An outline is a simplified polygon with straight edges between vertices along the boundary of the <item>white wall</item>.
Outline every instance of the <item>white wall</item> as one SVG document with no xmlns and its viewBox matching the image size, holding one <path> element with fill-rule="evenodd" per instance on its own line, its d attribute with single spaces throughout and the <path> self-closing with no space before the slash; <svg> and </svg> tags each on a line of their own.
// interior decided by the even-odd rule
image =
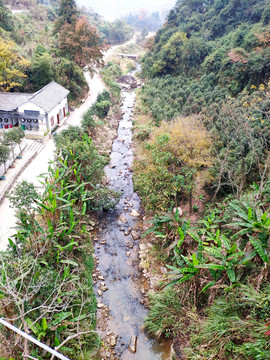
<svg viewBox="0 0 270 360">
<path fill-rule="evenodd" d="M 59 114 L 60 125 L 61 125 L 64 119 L 64 115 L 63 110 L 64 107 L 66 116 L 68 111 L 68 106 L 67 97 L 66 97 L 51 111 L 49 112 L 47 117 L 48 119 L 48 128 L 46 122 L 46 118 L 42 119 L 44 120 L 39 120 L 39 130 L 45 132 L 49 130 L 50 131 L 58 125 L 57 118 L 57 114 Z M 30 102 L 27 102 L 18 108 L 18 112 L 23 113 L 25 109 L 26 110 L 39 111 L 41 115 L 42 114 L 46 114 L 44 110 L 34 104 Z M 51 123 L 51 119 L 53 116 L 53 124 Z"/>
<path fill-rule="evenodd" d="M 45 114 L 45 111 L 41 108 L 34 104 L 30 102 L 28 102 L 24 104 L 19 107 L 18 108 L 18 112 L 23 113 L 24 113 L 24 110 L 35 111 L 39 111 L 41 115 L 42 114 Z"/>
<path fill-rule="evenodd" d="M 61 109 L 61 116 L 59 116 L 60 120 L 60 124 L 62 123 L 64 119 L 63 108 L 65 108 L 65 112 L 67 116 L 68 108 L 67 97 L 66 97 L 48 114 L 48 119 L 49 129 L 47 130 L 51 130 L 58 125 L 57 118 L 57 113 L 58 115 Z M 51 124 L 51 120 L 52 116 L 54 118 L 54 122 L 55 123 Z"/>
</svg>

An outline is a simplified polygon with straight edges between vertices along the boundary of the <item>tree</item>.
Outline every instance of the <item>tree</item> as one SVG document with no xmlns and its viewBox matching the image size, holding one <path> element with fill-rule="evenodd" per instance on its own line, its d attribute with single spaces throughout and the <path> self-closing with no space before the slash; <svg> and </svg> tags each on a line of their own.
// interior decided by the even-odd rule
<svg viewBox="0 0 270 360">
<path fill-rule="evenodd" d="M 78 13 L 76 2 L 73 0 L 61 0 L 60 5 L 58 12 L 59 17 L 57 21 L 55 22 L 54 31 L 55 34 L 59 32 L 64 25 L 66 23 L 70 24 L 76 22 L 76 20 Z"/>
<path fill-rule="evenodd" d="M 87 65 L 93 67 L 100 67 L 103 63 L 103 56 L 102 51 L 104 50 L 104 46 L 98 33 L 96 28 L 90 25 L 85 17 L 81 17 L 74 23 L 65 23 L 59 34 L 58 42 L 62 55 L 68 57 L 78 65 L 82 67 Z"/>
<path fill-rule="evenodd" d="M 111 104 L 111 102 L 106 100 L 104 100 L 102 101 L 96 102 L 94 107 L 96 115 L 101 119 L 104 119 L 107 115 L 109 111 Z"/>
<path fill-rule="evenodd" d="M 190 174 L 189 199 L 189 210 L 192 211 L 193 190 L 194 188 L 195 175 L 199 169 L 208 167 L 212 164 L 211 155 L 212 140 L 210 135 L 204 126 L 201 119 L 199 117 L 192 116 L 185 118 L 179 118 L 171 123 L 162 123 L 160 131 L 169 132 L 170 136 L 170 141 L 168 144 L 168 148 L 175 158 L 180 163 L 181 167 L 184 167 Z"/>
<path fill-rule="evenodd" d="M 51 56 L 47 53 L 44 53 L 40 55 L 36 55 L 33 60 L 31 68 L 32 72 L 31 81 L 34 82 L 36 88 L 39 89 L 46 85 L 53 80 L 54 76 L 54 73 L 52 67 L 52 60 Z"/>
<path fill-rule="evenodd" d="M 211 154 L 212 140 L 210 135 L 203 125 L 199 117 L 192 116 L 185 118 L 179 118 L 169 123 L 163 121 L 158 129 L 152 131 L 150 140 L 146 145 L 143 160 L 136 167 L 135 171 L 140 173 L 136 177 L 136 184 L 147 208 L 164 211 L 173 205 L 177 208 L 179 199 L 183 202 L 183 198 L 188 197 L 190 212 L 192 211 L 193 191 L 195 184 L 196 176 L 198 172 L 208 167 L 211 163 Z"/>
<path fill-rule="evenodd" d="M 83 93 L 88 90 L 88 86 L 83 74 L 83 69 L 82 69 L 72 61 L 62 57 L 57 59 L 54 64 L 55 76 L 56 76 L 55 80 L 60 84 L 70 90 L 70 99 L 76 99 Z"/>
<path fill-rule="evenodd" d="M 23 130 L 20 128 L 13 128 L 9 130 L 4 132 L 3 139 L 4 143 L 9 146 L 11 147 L 13 155 L 13 159 L 15 159 L 15 154 L 14 152 L 16 144 L 20 145 L 22 139 L 25 135 Z M 21 152 L 21 147 L 20 149 L 20 154 Z"/>
<path fill-rule="evenodd" d="M 7 196 L 13 208 L 14 208 L 18 211 L 22 211 L 27 212 L 31 217 L 31 215 L 34 211 L 34 203 L 39 197 L 39 195 L 35 188 L 34 184 L 23 180 L 23 181 L 17 184 L 16 186 Z"/>
<path fill-rule="evenodd" d="M 11 130 L 13 137 L 13 141 L 17 144 L 19 145 L 20 151 L 20 155 L 22 151 L 21 148 L 21 144 L 22 140 L 25 136 L 25 132 L 23 131 L 21 127 L 16 127 Z"/>
<path fill-rule="evenodd" d="M 215 179 L 214 184 L 215 190 L 214 200 L 220 190 L 230 191 L 235 192 L 236 196 L 239 197 L 247 184 L 251 183 L 255 179 L 260 181 L 264 179 L 269 170 L 268 148 L 269 144 L 268 133 L 269 116 L 268 111 L 268 91 L 263 85 L 261 89 L 255 90 L 251 95 L 244 93 L 237 99 L 232 99 L 224 102 L 222 106 L 212 110 L 212 114 L 205 114 L 205 119 L 208 127 L 217 140 L 214 144 L 213 148 L 215 157 L 211 170 Z"/>
<path fill-rule="evenodd" d="M 0 24 L 1 28 L 2 28 L 7 31 L 11 31 L 13 27 L 13 21 L 11 13 L 5 5 L 3 0 L 0 0 Z"/>
<path fill-rule="evenodd" d="M 21 82 L 26 76 L 24 72 L 26 68 L 29 64 L 29 62 L 19 55 L 15 49 L 15 43 L 11 41 L 0 39 L 0 91 L 8 91 L 12 89 L 17 86 L 21 86 Z"/>
<path fill-rule="evenodd" d="M 6 173 L 6 165 L 5 165 L 7 160 L 8 160 L 10 154 L 10 150 L 8 146 L 4 143 L 0 142 L 0 164 L 3 164 L 4 165 L 4 169 Z"/>
</svg>

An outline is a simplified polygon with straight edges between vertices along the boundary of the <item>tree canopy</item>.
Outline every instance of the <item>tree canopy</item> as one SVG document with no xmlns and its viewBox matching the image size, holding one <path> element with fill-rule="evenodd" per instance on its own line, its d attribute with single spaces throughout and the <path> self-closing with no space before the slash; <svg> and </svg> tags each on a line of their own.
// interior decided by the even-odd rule
<svg viewBox="0 0 270 360">
<path fill-rule="evenodd" d="M 66 23 L 60 32 L 58 40 L 59 42 L 59 47 L 63 55 L 68 57 L 72 60 L 78 65 L 82 67 L 87 65 L 99 67 L 103 64 L 102 58 L 103 56 L 102 51 L 104 47 L 96 28 L 91 26 L 90 25 L 85 17 L 79 17 L 75 23 Z"/>
</svg>

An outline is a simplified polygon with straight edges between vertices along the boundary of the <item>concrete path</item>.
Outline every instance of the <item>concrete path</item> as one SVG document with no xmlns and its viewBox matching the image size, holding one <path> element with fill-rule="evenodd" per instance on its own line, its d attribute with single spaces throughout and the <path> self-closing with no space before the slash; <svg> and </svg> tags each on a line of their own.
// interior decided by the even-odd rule
<svg viewBox="0 0 270 360">
<path fill-rule="evenodd" d="M 13 185 L 15 186 L 17 182 L 21 182 L 23 179 L 34 183 L 37 187 L 42 185 L 39 183 L 38 174 L 47 173 L 48 165 L 51 160 L 53 160 L 55 147 L 53 139 L 50 139 L 45 145 L 43 149 L 40 150 L 36 156 L 21 174 Z M 100 77 L 96 74 L 91 78 L 90 74 L 87 72 L 84 74 L 90 89 L 90 93 L 83 104 L 78 108 L 75 109 L 66 120 L 64 124 L 56 131 L 59 132 L 71 125 L 80 125 L 83 113 L 86 112 L 95 101 L 97 96 L 105 87 Z M 8 243 L 8 238 L 12 236 L 16 232 L 15 228 L 16 224 L 15 209 L 11 209 L 9 199 L 5 198 L 0 206 L 0 251 L 5 250 Z M 16 165 L 14 169 L 9 169 L 7 173 L 5 182 L 11 181 L 12 177 L 15 176 L 17 171 L 17 174 L 19 169 Z M 1 192 L 1 186 L 3 191 L 4 182 L 0 184 L 0 194 Z M 23 157 L 31 156 L 26 151 Z"/>
</svg>

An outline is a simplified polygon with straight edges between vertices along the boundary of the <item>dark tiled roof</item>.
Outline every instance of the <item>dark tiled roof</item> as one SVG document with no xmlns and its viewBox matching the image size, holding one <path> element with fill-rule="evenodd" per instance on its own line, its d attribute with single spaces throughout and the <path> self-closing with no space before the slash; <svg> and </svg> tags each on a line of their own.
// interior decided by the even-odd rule
<svg viewBox="0 0 270 360">
<path fill-rule="evenodd" d="M 36 93 L 34 94 L 30 100 L 30 102 L 38 106 L 44 110 L 45 112 L 49 112 L 50 111 L 61 101 L 69 94 L 69 91 L 57 83 L 53 81 L 47 85 Z"/>
<path fill-rule="evenodd" d="M 0 111 L 14 111 L 20 106 L 29 101 L 43 109 L 45 112 L 49 112 L 61 101 L 69 94 L 69 91 L 60 85 L 53 81 L 47 85 L 37 92 L 33 94 L 21 93 L 10 93 L 0 92 Z"/>
<path fill-rule="evenodd" d="M 26 102 L 30 100 L 33 95 L 34 94 L 18 93 L 12 93 L 0 92 L 0 110 L 5 111 L 11 111 L 16 110 L 19 106 L 24 104 Z"/>
</svg>

